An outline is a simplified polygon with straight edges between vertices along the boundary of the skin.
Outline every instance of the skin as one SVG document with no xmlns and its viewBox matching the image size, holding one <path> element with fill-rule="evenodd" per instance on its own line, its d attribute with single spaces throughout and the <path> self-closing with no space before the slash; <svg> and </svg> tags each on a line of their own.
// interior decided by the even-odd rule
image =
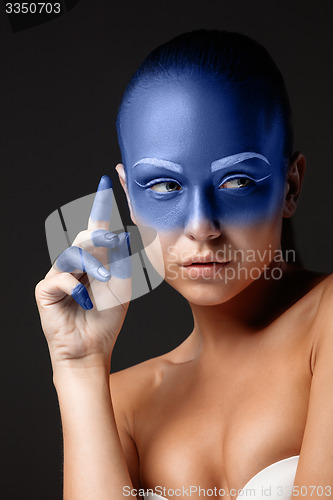
<svg viewBox="0 0 333 500">
<path fill-rule="evenodd" d="M 283 130 L 278 120 L 271 120 L 269 126 L 265 112 L 246 99 L 217 84 L 187 80 L 183 82 L 155 84 L 153 89 L 147 87 L 135 95 L 122 123 L 123 155 L 125 166 L 117 169 L 129 203 L 133 222 L 139 226 L 144 241 L 148 239 L 149 227 L 157 232 L 156 249 L 150 247 L 148 256 L 157 270 L 165 275 L 165 280 L 191 302 L 209 305 L 225 302 L 242 291 L 252 282 L 250 269 L 263 269 L 270 264 L 268 256 L 260 261 L 259 256 L 269 249 L 280 250 L 282 216 L 289 216 L 297 197 L 297 192 L 287 206 L 283 203 L 291 181 L 297 190 L 304 172 L 305 164 L 303 155 L 296 155 L 289 182 L 285 176 L 286 162 L 283 156 Z M 197 254 L 210 254 L 213 261 L 217 252 L 231 261 L 216 279 L 207 281 L 184 279 L 183 262 Z M 152 164 L 144 158 L 154 158 L 181 166 L 182 174 Z M 237 163 L 237 156 L 246 152 L 254 152 L 266 159 L 255 157 Z M 180 188 L 167 193 L 164 181 L 167 177 Z M 251 262 L 246 257 L 251 250 L 257 258 Z M 238 183 L 250 182 L 250 185 L 238 188 Z M 232 162 L 224 162 L 231 156 L 236 159 Z M 217 170 L 218 163 L 228 163 Z M 240 275 L 240 280 L 227 278 Z"/>
<path fill-rule="evenodd" d="M 114 345 L 126 315 L 131 295 L 131 280 L 129 271 L 128 244 L 126 233 L 119 234 L 115 240 L 109 230 L 112 189 L 110 178 L 104 176 L 97 191 L 93 208 L 93 217 L 90 216 L 87 229 L 79 233 L 66 253 L 70 255 L 84 250 L 88 262 L 83 262 L 85 271 L 80 267 L 82 261 L 66 263 L 72 267 L 64 271 L 60 268 L 58 260 L 36 287 L 36 299 L 43 329 L 49 350 L 53 373 L 53 381 L 58 397 L 62 423 L 64 447 L 63 499 L 82 500 L 121 498 L 123 485 L 132 486 L 116 426 L 109 386 L 110 360 Z M 117 259 L 111 262 L 111 271 L 115 265 L 118 271 L 106 279 L 97 272 L 101 267 L 108 271 L 110 261 L 108 253 L 111 239 L 113 239 L 112 251 L 116 254 Z M 93 307 L 85 307 L 87 296 L 91 299 Z M 113 238 L 103 240 L 99 236 L 107 234 Z M 85 291 L 72 295 L 78 288 Z M 80 293 L 84 298 L 80 302 Z"/>
<path fill-rule="evenodd" d="M 274 296 L 280 315 L 265 328 L 248 328 L 247 324 L 228 318 L 227 327 L 217 328 L 226 318 L 215 308 L 196 309 L 196 326 L 188 339 L 172 352 L 110 376 L 110 384 L 120 436 L 134 487 L 148 489 L 159 485 L 176 489 L 196 484 L 207 489 L 214 487 L 238 491 L 259 471 L 277 461 L 296 455 L 301 455 L 295 484 L 332 486 L 332 465 L 329 445 L 323 446 L 323 440 L 331 428 L 327 418 L 331 409 L 323 403 L 328 394 L 327 379 L 311 394 L 311 383 L 317 368 L 318 381 L 326 366 L 317 362 L 316 331 L 319 325 L 332 320 L 331 315 L 323 303 L 323 296 L 332 295 L 332 280 L 301 271 L 290 274 L 279 290 L 288 298 L 284 303 L 279 292 Z M 318 400 L 306 427 L 311 397 Z M 319 421 L 325 421 L 325 429 L 319 432 Z M 260 304 L 252 302 L 258 314 Z"/>
<path fill-rule="evenodd" d="M 79 235 L 73 243 L 73 245 L 60 254 L 55 263 L 55 269 L 69 273 L 78 270 L 89 275 L 96 280 L 106 282 L 110 280 L 112 275 L 120 279 L 128 279 L 131 275 L 131 263 L 130 259 L 126 259 L 130 254 L 129 237 L 129 233 L 121 233 L 119 236 L 104 229 L 100 228 L 90 232 L 90 234 L 86 234 L 87 242 L 97 248 L 109 248 L 107 262 L 110 267 L 110 271 L 104 266 L 90 253 L 82 248 L 86 242 L 84 240 L 84 234 Z M 106 175 L 102 177 L 98 187 L 90 215 L 91 224 L 98 224 L 104 221 L 110 221 L 112 208 L 112 183 L 110 178 Z M 85 311 L 94 308 L 87 290 L 81 282 L 72 289 L 71 296 Z"/>
<path fill-rule="evenodd" d="M 194 317 L 194 328 L 187 340 L 172 352 L 112 375 L 110 384 L 116 411 L 117 423 L 133 484 L 137 488 L 153 488 L 157 485 L 173 488 L 197 484 L 204 488 L 240 489 L 259 471 L 278 460 L 300 454 L 310 400 L 310 388 L 315 363 L 314 344 L 322 298 L 332 286 L 330 277 L 301 269 L 285 262 L 281 263 L 282 278 L 278 280 L 239 278 L 227 282 L 222 278 L 189 280 L 182 273 L 183 255 L 216 254 L 217 249 L 227 246 L 233 249 L 262 251 L 270 246 L 274 249 L 280 248 L 282 218 L 292 216 L 295 210 L 305 169 L 305 160 L 303 154 L 295 153 L 284 171 L 281 124 L 277 121 L 268 126 L 262 110 L 254 108 L 234 92 L 196 82 L 170 82 L 151 85 L 135 96 L 125 114 L 122 130 L 124 164 L 116 166 L 120 181 L 126 194 L 133 222 L 139 226 L 143 239 L 148 224 L 157 231 L 163 254 L 151 252 L 149 257 L 157 269 L 165 271 L 165 280 L 188 300 Z M 246 194 L 234 193 L 212 193 L 221 180 L 210 170 L 214 161 L 252 150 L 264 156 L 270 163 L 251 159 L 249 166 L 254 178 L 270 174 L 264 184 Z M 153 158 L 182 166 L 182 177 L 176 172 L 166 176 L 183 187 L 175 193 L 156 195 L 136 183 L 161 182 L 160 169 L 149 160 L 141 161 L 143 178 L 138 178 L 137 161 Z M 295 484 L 302 484 L 311 477 L 317 483 L 333 484 L 332 470 L 323 475 L 316 449 L 311 441 L 313 453 L 301 455 Z M 245 266 L 248 271 L 263 263 L 230 261 L 229 267 Z M 232 165 L 228 171 L 244 174 L 248 161 Z M 176 254 L 176 263 L 170 257 L 170 246 Z M 275 264 L 266 260 L 263 265 L 270 269 Z M 306 434 L 307 438 L 315 424 L 312 420 Z M 171 280 L 171 269 L 176 270 L 177 278 Z M 322 456 L 329 449 L 320 449 Z"/>
<path fill-rule="evenodd" d="M 171 352 L 109 376 L 111 355 L 126 314 L 131 294 L 131 278 L 112 275 L 108 281 L 99 277 L 89 280 L 82 268 L 62 271 L 56 264 L 36 287 L 36 299 L 51 357 L 54 384 L 58 395 L 64 436 L 64 498 L 74 500 L 123 498 L 123 487 L 152 488 L 157 485 L 173 488 L 196 484 L 204 488 L 240 489 L 259 471 L 278 460 L 300 454 L 295 485 L 333 485 L 332 457 L 333 441 L 332 359 L 333 355 L 333 280 L 331 276 L 319 275 L 283 262 L 279 264 L 283 274 L 280 280 L 264 279 L 264 266 L 272 268 L 271 260 L 238 262 L 233 254 L 224 270 L 245 266 L 248 271 L 261 266 L 261 278 L 242 277 L 228 281 L 223 274 L 206 279 L 200 274 L 194 279 L 185 279 L 183 273 L 183 251 L 192 256 L 212 254 L 226 245 L 236 251 L 279 249 L 282 218 L 291 216 L 295 211 L 305 167 L 304 155 L 297 153 L 290 159 L 287 174 L 283 178 L 282 136 L 279 123 L 267 120 L 260 109 L 253 109 L 235 93 L 224 94 L 204 85 L 175 85 L 170 96 L 170 81 L 163 91 L 160 86 L 150 88 L 142 101 L 133 99 L 123 124 L 125 169 L 121 164 L 116 167 L 126 193 L 133 222 L 138 224 L 144 241 L 151 228 L 157 232 L 156 247 L 150 246 L 149 257 L 156 268 L 166 272 L 166 280 L 189 301 L 194 320 L 194 329 L 184 343 Z M 157 158 L 182 165 L 186 174 L 183 178 L 188 204 L 170 217 L 156 206 L 147 212 L 133 192 L 136 188 L 131 180 L 131 167 L 142 158 Z M 272 167 L 267 185 L 233 199 L 232 205 L 242 208 L 235 219 L 228 194 L 216 192 L 214 162 L 246 152 L 256 152 L 267 159 L 258 169 Z M 93 216 L 89 220 L 88 228 L 77 236 L 72 245 L 94 257 L 96 272 L 102 265 L 108 272 L 108 247 L 94 245 L 94 231 L 109 231 L 109 220 Z M 73 299 L 72 292 L 81 283 L 94 303 L 91 310 L 84 309 Z M 119 236 L 118 248 L 125 246 L 126 236 Z M 106 210 L 113 195 L 108 188 L 111 197 L 103 196 Z M 255 196 L 261 208 L 250 200 Z M 238 161 L 232 168 L 242 167 Z M 101 301 L 105 307 L 96 307 Z"/>
</svg>

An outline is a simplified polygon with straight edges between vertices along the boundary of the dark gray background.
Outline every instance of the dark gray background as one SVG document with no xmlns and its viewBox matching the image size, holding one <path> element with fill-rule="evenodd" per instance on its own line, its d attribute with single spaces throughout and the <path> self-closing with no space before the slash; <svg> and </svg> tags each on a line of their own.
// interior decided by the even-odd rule
<svg viewBox="0 0 333 500">
<path fill-rule="evenodd" d="M 117 107 L 127 81 L 137 66 L 153 47 L 182 32 L 199 28 L 219 28 L 239 31 L 253 37 L 266 46 L 284 74 L 293 106 L 296 136 L 295 147 L 306 154 L 308 166 L 303 192 L 295 222 L 297 243 L 304 263 L 312 269 L 329 272 L 333 270 L 332 238 L 333 178 L 331 156 L 332 134 L 332 1 L 207 0 L 203 2 L 82 0 L 70 12 L 53 21 L 24 31 L 13 33 L 4 11 L 4 5 L 0 3 L 0 67 L 1 181 L 3 206 L 2 313 L 2 379 L 5 390 L 1 412 L 4 416 L 2 446 L 1 488 L 5 489 L 4 499 L 61 499 L 62 458 L 60 418 L 47 347 L 42 333 L 34 300 L 34 286 L 43 276 L 50 265 L 44 232 L 44 223 L 47 216 L 58 207 L 95 190 L 101 174 L 108 173 L 115 182 L 116 196 L 125 220 L 129 223 L 124 197 L 113 168 L 120 159 L 114 126 Z M 187 302 L 164 283 L 150 294 L 134 301 L 131 305 L 113 358 L 112 369 L 117 370 L 164 352 L 174 347 L 191 332 L 192 322 Z"/>
</svg>

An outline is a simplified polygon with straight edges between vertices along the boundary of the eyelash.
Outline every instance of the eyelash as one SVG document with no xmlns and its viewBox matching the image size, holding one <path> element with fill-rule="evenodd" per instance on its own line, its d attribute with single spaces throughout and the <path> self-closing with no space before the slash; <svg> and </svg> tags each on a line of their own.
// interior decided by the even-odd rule
<svg viewBox="0 0 333 500">
<path fill-rule="evenodd" d="M 219 189 L 224 184 L 233 180 L 241 179 L 245 179 L 251 182 L 248 186 L 237 188 L 236 189 L 241 189 L 243 190 L 256 184 L 261 182 L 271 176 L 271 174 L 259 179 L 253 179 L 252 177 L 241 174 L 234 174 L 236 175 L 229 176 L 223 179 L 219 185 Z M 170 182 L 176 183 L 177 185 L 181 187 L 178 181 L 171 178 L 161 178 L 159 179 L 155 179 L 145 184 L 142 184 L 135 180 L 136 184 L 137 184 L 141 187 L 146 188 L 150 188 L 157 185 Z M 177 191 L 181 191 L 181 188 L 176 190 L 167 191 L 163 193 L 153 190 L 156 193 L 162 194 L 173 193 Z M 234 189 L 236 188 L 224 188 L 227 189 Z"/>
<path fill-rule="evenodd" d="M 141 187 L 146 188 L 150 188 L 159 184 L 171 182 L 173 182 L 180 186 L 179 182 L 169 178 L 161 178 L 156 180 L 156 179 L 145 184 L 142 184 L 135 180 L 136 184 L 137 184 Z M 154 192 L 161 194 L 166 194 L 164 193 L 160 193 L 156 191 Z M 168 191 L 171 193 L 176 192 L 174 191 Z"/>
<path fill-rule="evenodd" d="M 219 185 L 219 189 L 221 189 L 221 185 L 222 186 L 228 182 L 235 180 L 241 180 L 246 179 L 244 180 L 249 181 L 249 184 L 247 186 L 243 187 L 239 187 L 238 189 L 244 189 L 247 187 L 249 187 L 255 185 L 257 182 L 261 180 L 262 179 L 256 180 L 248 176 L 242 175 L 232 175 L 234 176 L 229 176 L 223 179 Z M 227 189 L 236 189 L 234 188 L 224 188 Z"/>
<path fill-rule="evenodd" d="M 219 185 L 219 189 L 224 184 L 233 180 L 240 179 L 245 179 L 251 182 L 250 183 L 249 185 L 239 189 L 243 190 L 247 188 L 248 187 L 250 188 L 260 183 L 265 180 L 271 176 L 271 174 L 270 174 L 259 179 L 254 179 L 251 177 L 243 174 L 239 175 L 240 174 L 237 174 L 226 177 Z M 233 188 L 228 188 L 231 189 L 235 189 Z"/>
</svg>

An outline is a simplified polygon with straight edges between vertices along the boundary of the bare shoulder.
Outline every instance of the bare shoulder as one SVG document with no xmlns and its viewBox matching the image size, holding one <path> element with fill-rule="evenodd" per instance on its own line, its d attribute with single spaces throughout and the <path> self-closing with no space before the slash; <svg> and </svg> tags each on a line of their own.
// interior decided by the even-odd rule
<svg viewBox="0 0 333 500">
<path fill-rule="evenodd" d="M 328 319 L 328 317 L 333 317 L 333 273 L 329 274 L 322 279 L 317 286 L 318 290 L 318 298 L 319 296 L 318 305 L 316 319 L 317 322 L 321 322 L 323 320 Z"/>
<path fill-rule="evenodd" d="M 315 366 L 319 353 L 324 350 L 333 352 L 333 274 L 329 274 L 324 280 L 320 282 L 318 291 L 320 294 L 315 318 L 313 324 L 315 335 L 313 346 L 313 367 Z"/>
<path fill-rule="evenodd" d="M 110 381 L 113 390 L 122 391 L 126 389 L 127 394 L 138 394 L 139 398 L 148 388 L 154 389 L 159 384 L 165 368 L 166 361 L 165 356 L 159 356 L 130 367 L 111 374 L 110 377 Z"/>
<path fill-rule="evenodd" d="M 322 464 L 331 464 L 333 441 L 333 423 L 332 419 L 333 407 L 332 387 L 333 383 L 333 275 L 329 275 L 317 285 L 318 299 L 315 317 L 313 323 L 315 338 L 313 346 L 312 378 L 310 390 L 310 396 L 308 408 L 308 412 L 299 461 L 294 484 L 300 487 L 304 484 L 323 485 L 333 486 L 332 467 L 326 467 Z"/>
<path fill-rule="evenodd" d="M 323 290 L 323 295 L 322 297 L 325 302 L 328 298 L 328 300 L 332 300 L 333 292 L 333 273 L 331 273 L 326 276 L 326 277 L 321 283 Z"/>
<path fill-rule="evenodd" d="M 133 421 L 134 411 L 144 405 L 159 388 L 171 364 L 166 354 L 145 361 L 138 364 L 111 374 L 110 375 L 110 388 L 113 405 L 115 410 L 118 415 L 123 414 L 122 421 L 126 420 L 129 430 L 132 427 L 131 422 Z"/>
<path fill-rule="evenodd" d="M 323 273 L 302 268 L 292 267 L 286 280 L 284 294 L 291 297 L 291 304 L 295 303 L 296 307 L 294 309 L 298 311 L 300 310 L 305 314 L 308 312 L 313 311 L 315 316 L 318 311 L 322 309 L 321 304 L 325 302 L 327 297 L 333 292 L 333 273 Z"/>
</svg>

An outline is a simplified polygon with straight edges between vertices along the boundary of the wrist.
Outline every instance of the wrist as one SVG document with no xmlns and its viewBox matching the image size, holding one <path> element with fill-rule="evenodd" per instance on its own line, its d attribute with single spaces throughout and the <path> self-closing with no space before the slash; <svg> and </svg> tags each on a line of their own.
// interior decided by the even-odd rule
<svg viewBox="0 0 333 500">
<path fill-rule="evenodd" d="M 53 382 L 55 386 L 66 384 L 72 381 L 98 381 L 105 380 L 109 381 L 110 371 L 110 359 L 106 359 L 106 356 L 92 355 L 84 358 L 76 359 L 70 359 L 59 361 L 56 363 L 52 363 L 53 369 Z"/>
</svg>

